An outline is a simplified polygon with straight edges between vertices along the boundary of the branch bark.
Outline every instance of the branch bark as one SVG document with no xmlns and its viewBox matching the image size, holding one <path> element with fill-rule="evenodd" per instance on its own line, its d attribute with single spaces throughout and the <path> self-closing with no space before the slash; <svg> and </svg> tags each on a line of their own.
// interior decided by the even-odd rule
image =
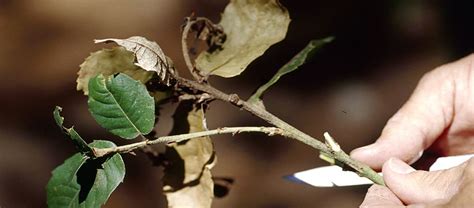
<svg viewBox="0 0 474 208">
<path fill-rule="evenodd" d="M 359 175 L 367 178 L 377 184 L 384 185 L 383 178 L 368 166 L 351 158 L 348 154 L 343 151 L 335 151 L 323 143 L 299 130 L 275 116 L 261 107 L 250 103 L 239 98 L 238 94 L 227 94 L 217 89 L 206 83 L 205 84 L 179 77 L 175 77 L 177 80 L 179 85 L 207 93 L 216 99 L 230 103 L 237 107 L 243 109 L 260 118 L 284 131 L 283 135 L 301 142 L 330 156 L 356 171 Z"/>
<path fill-rule="evenodd" d="M 94 156 L 97 157 L 102 157 L 110 154 L 117 153 L 128 153 L 139 148 L 143 148 L 152 145 L 162 143 L 180 142 L 189 139 L 222 134 L 230 134 L 234 135 L 238 133 L 242 133 L 257 132 L 264 133 L 270 136 L 277 135 L 286 136 L 283 130 L 275 127 L 225 127 L 212 130 L 192 133 L 175 135 L 169 136 L 163 136 L 153 140 L 147 140 L 135 143 L 109 148 L 93 148 Z"/>
</svg>

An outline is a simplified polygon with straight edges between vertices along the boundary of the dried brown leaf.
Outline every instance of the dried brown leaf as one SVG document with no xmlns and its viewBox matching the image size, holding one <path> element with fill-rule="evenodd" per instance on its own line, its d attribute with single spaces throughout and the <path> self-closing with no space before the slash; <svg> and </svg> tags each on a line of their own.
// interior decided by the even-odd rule
<svg viewBox="0 0 474 208">
<path fill-rule="evenodd" d="M 138 36 L 135 36 L 125 39 L 108 38 L 106 39 L 95 40 L 95 43 L 105 43 L 114 42 L 117 44 L 134 53 L 136 58 L 136 65 L 148 71 L 152 71 L 156 72 L 163 82 L 165 84 L 169 86 L 170 85 L 171 75 L 170 73 L 174 73 L 173 65 L 171 61 L 163 52 L 160 47 L 156 42 L 147 40 L 146 38 Z"/>
<path fill-rule="evenodd" d="M 106 76 L 112 75 L 118 73 L 124 73 L 137 80 L 143 83 L 147 82 L 153 75 L 153 72 L 148 72 L 139 67 L 134 64 L 134 60 L 135 58 L 133 53 L 128 51 L 122 47 L 115 47 L 110 49 L 104 49 L 91 53 L 80 66 L 80 69 L 78 73 L 77 84 L 77 90 L 83 90 L 84 94 L 88 96 L 88 83 L 91 78 L 99 74 Z"/>
<path fill-rule="evenodd" d="M 272 45 L 282 40 L 286 35 L 290 20 L 288 12 L 277 0 L 232 0 L 226 7 L 219 24 L 222 26 L 226 35 L 226 40 L 223 45 L 221 50 L 216 50 L 212 52 L 204 51 L 196 58 L 196 67 L 203 76 L 212 75 L 217 75 L 223 77 L 231 77 L 236 76 L 243 72 L 250 63 L 261 55 Z"/>
<path fill-rule="evenodd" d="M 213 166 L 215 162 L 215 158 L 213 144 L 209 137 L 202 137 L 189 140 L 178 143 L 168 144 L 166 151 L 166 158 L 169 163 L 165 168 L 165 174 L 163 178 L 164 185 L 163 189 L 167 199 L 169 207 L 211 207 L 212 200 L 214 195 L 214 185 L 210 170 Z M 171 135 L 203 131 L 207 130 L 205 122 L 204 113 L 203 109 L 194 105 L 191 100 L 180 103 L 175 113 L 174 118 L 174 126 Z"/>
</svg>

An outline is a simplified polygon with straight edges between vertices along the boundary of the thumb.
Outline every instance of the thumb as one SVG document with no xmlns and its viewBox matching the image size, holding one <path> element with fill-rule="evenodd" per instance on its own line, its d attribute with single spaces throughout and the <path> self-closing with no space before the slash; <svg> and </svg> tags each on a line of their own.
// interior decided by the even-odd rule
<svg viewBox="0 0 474 208">
<path fill-rule="evenodd" d="M 448 201 L 452 196 L 458 192 L 462 179 L 465 163 L 457 167 L 445 170 L 429 172 L 425 171 L 417 171 L 401 160 L 394 158 L 390 158 L 383 166 L 382 170 L 384 179 L 387 186 L 398 198 L 406 204 L 423 203 L 430 203 L 436 201 Z"/>
</svg>

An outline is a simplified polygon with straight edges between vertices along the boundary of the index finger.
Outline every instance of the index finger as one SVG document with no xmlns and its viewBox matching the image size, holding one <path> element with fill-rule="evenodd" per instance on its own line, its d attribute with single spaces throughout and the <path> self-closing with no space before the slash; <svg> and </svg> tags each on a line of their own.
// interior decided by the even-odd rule
<svg viewBox="0 0 474 208">
<path fill-rule="evenodd" d="M 388 121 L 379 138 L 374 144 L 354 150 L 351 154 L 352 157 L 363 162 L 376 169 L 380 169 L 385 161 L 392 157 L 396 157 L 408 163 L 412 163 L 418 159 L 424 150 L 434 143 L 452 123 L 455 112 L 456 86 L 456 82 L 467 81 L 461 78 L 470 71 L 469 64 L 473 62 L 474 56 L 470 56 L 453 63 L 442 66 L 430 72 L 423 76 L 411 97 L 393 117 Z"/>
</svg>

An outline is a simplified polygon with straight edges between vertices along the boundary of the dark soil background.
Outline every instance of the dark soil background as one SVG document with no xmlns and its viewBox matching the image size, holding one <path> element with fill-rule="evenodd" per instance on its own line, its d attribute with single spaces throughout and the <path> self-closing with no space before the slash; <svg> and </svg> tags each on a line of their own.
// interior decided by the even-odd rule
<svg viewBox="0 0 474 208">
<path fill-rule="evenodd" d="M 421 75 L 435 67 L 472 53 L 474 46 L 474 2 L 469 0 L 447 1 L 344 1 L 281 1 L 289 9 L 292 20 L 287 38 L 269 49 L 267 53 L 252 64 L 242 76 L 230 79 L 212 78 L 213 84 L 227 92 L 235 92 L 245 98 L 312 39 L 335 36 L 335 41 L 326 47 L 315 59 L 300 70 L 285 77 L 265 97 L 267 108 L 278 116 L 311 135 L 321 138 L 324 131 L 329 131 L 341 144 L 346 151 L 373 142 L 378 136 L 386 121 L 406 101 Z M 110 37 L 125 38 L 135 35 L 144 36 L 159 43 L 165 53 L 173 59 L 182 75 L 187 73 L 180 51 L 180 27 L 185 17 L 193 12 L 200 16 L 207 16 L 216 21 L 228 1 L 208 0 L 187 1 L 183 0 L 100 0 L 92 1 L 70 0 L 0 0 L 0 208 L 29 207 L 45 207 L 45 186 L 52 170 L 75 151 L 72 143 L 65 138 L 53 122 L 52 111 L 55 105 L 63 106 L 66 123 L 71 124 L 88 140 L 110 138 L 108 134 L 97 125 L 87 111 L 86 97 L 74 89 L 78 65 L 92 52 L 106 46 L 93 44 L 92 39 Z M 259 135 L 242 134 L 235 136 L 219 136 L 214 139 L 219 160 L 213 171 L 215 176 L 230 177 L 236 180 L 228 196 L 215 200 L 214 207 L 259 207 L 264 208 L 295 207 L 357 207 L 363 199 L 367 186 L 336 188 L 315 188 L 286 181 L 281 176 L 326 164 L 318 159 L 318 152 L 300 143 L 277 137 L 269 138 Z M 144 155 L 125 156 L 127 171 L 125 182 L 114 193 L 105 207 L 164 207 L 166 202 L 160 192 L 162 169 L 152 166 Z M 264 125 L 261 121 L 227 104 L 214 102 L 208 113 L 209 128 L 245 125 Z M 172 108 L 164 109 L 159 132 L 166 133 L 170 128 Z"/>
</svg>

